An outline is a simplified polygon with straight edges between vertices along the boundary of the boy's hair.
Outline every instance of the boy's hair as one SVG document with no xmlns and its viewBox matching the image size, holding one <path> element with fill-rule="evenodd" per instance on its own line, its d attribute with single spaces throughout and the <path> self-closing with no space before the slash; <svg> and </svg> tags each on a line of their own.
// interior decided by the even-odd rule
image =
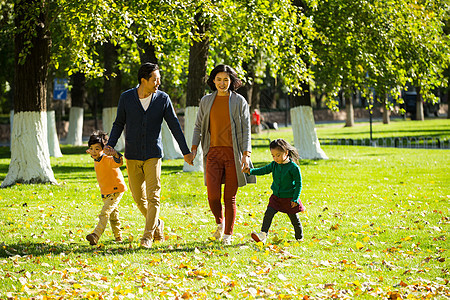
<svg viewBox="0 0 450 300">
<path fill-rule="evenodd" d="M 291 145 L 286 141 L 285 140 L 280 138 L 280 139 L 273 140 L 270 144 L 270 149 L 278 149 L 284 152 L 285 151 L 287 151 L 290 158 L 296 162 L 298 162 L 299 159 L 301 159 L 296 148 Z"/>
<path fill-rule="evenodd" d="M 88 146 L 90 147 L 92 145 L 99 143 L 103 149 L 106 144 L 107 144 L 108 140 L 108 135 L 104 132 L 100 130 L 97 130 L 92 133 L 88 142 Z"/>
</svg>

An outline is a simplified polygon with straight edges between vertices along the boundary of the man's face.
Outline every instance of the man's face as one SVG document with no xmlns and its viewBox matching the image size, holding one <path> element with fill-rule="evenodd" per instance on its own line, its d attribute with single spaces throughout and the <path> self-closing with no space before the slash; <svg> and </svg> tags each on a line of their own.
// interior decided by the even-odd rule
<svg viewBox="0 0 450 300">
<path fill-rule="evenodd" d="M 151 77 L 147 80 L 144 78 L 141 79 L 141 84 L 145 89 L 147 91 L 151 93 L 155 93 L 160 85 L 161 82 L 160 81 L 161 79 L 159 70 L 156 70 L 151 73 Z"/>
</svg>

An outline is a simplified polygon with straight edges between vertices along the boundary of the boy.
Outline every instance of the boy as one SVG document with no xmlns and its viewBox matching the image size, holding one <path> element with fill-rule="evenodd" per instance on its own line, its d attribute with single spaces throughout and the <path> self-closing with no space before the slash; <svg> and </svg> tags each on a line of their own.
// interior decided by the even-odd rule
<svg viewBox="0 0 450 300">
<path fill-rule="evenodd" d="M 94 166 L 104 205 L 99 215 L 99 221 L 96 227 L 92 233 L 86 236 L 91 245 L 96 245 L 106 226 L 109 220 L 116 242 L 122 242 L 119 216 L 118 205 L 126 189 L 124 178 L 119 167 L 123 165 L 123 158 L 121 154 L 114 150 L 112 156 L 105 155 L 102 150 L 107 143 L 108 137 L 105 132 L 99 131 L 95 131 L 90 137 L 88 144 L 89 148 L 85 151 L 94 159 Z"/>
</svg>

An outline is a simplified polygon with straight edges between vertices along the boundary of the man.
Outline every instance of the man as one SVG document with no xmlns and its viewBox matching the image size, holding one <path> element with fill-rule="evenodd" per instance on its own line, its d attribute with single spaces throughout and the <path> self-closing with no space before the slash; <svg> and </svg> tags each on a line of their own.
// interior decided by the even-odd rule
<svg viewBox="0 0 450 300">
<path fill-rule="evenodd" d="M 138 72 L 138 86 L 122 93 L 119 100 L 116 119 L 113 125 L 108 143 L 104 151 L 108 156 L 113 152 L 113 148 L 125 127 L 125 155 L 130 189 L 134 200 L 139 209 L 146 219 L 145 230 L 140 242 L 141 246 L 145 248 L 151 248 L 153 241 L 164 241 L 163 229 L 164 223 L 159 219 L 161 182 L 160 184 L 162 151 L 161 132 L 161 126 L 164 119 L 179 145 L 185 160 L 188 164 L 193 165 L 193 156 L 188 147 L 178 119 L 168 95 L 157 89 L 160 85 L 160 73 L 157 64 L 143 63 Z"/>
</svg>

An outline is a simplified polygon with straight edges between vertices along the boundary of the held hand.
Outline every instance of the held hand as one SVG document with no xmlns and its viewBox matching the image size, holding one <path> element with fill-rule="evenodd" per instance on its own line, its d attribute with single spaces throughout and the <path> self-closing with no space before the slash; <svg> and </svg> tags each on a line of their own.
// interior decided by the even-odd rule
<svg viewBox="0 0 450 300">
<path fill-rule="evenodd" d="M 116 151 L 115 149 L 110 146 L 108 146 L 108 145 L 104 147 L 103 151 L 105 155 L 111 156 L 115 156 L 117 152 Z"/>
<path fill-rule="evenodd" d="M 194 157 L 193 153 L 189 153 L 189 154 L 184 155 L 184 158 L 185 162 L 192 166 L 195 164 L 193 164 L 194 158 Z"/>
<path fill-rule="evenodd" d="M 197 154 L 197 149 L 192 149 L 191 152 L 193 156 L 193 160 L 194 160 Z"/>
<path fill-rule="evenodd" d="M 249 167 L 250 161 L 250 157 L 249 157 L 245 155 L 242 158 L 242 162 L 241 166 L 242 170 L 248 169 Z"/>
</svg>

